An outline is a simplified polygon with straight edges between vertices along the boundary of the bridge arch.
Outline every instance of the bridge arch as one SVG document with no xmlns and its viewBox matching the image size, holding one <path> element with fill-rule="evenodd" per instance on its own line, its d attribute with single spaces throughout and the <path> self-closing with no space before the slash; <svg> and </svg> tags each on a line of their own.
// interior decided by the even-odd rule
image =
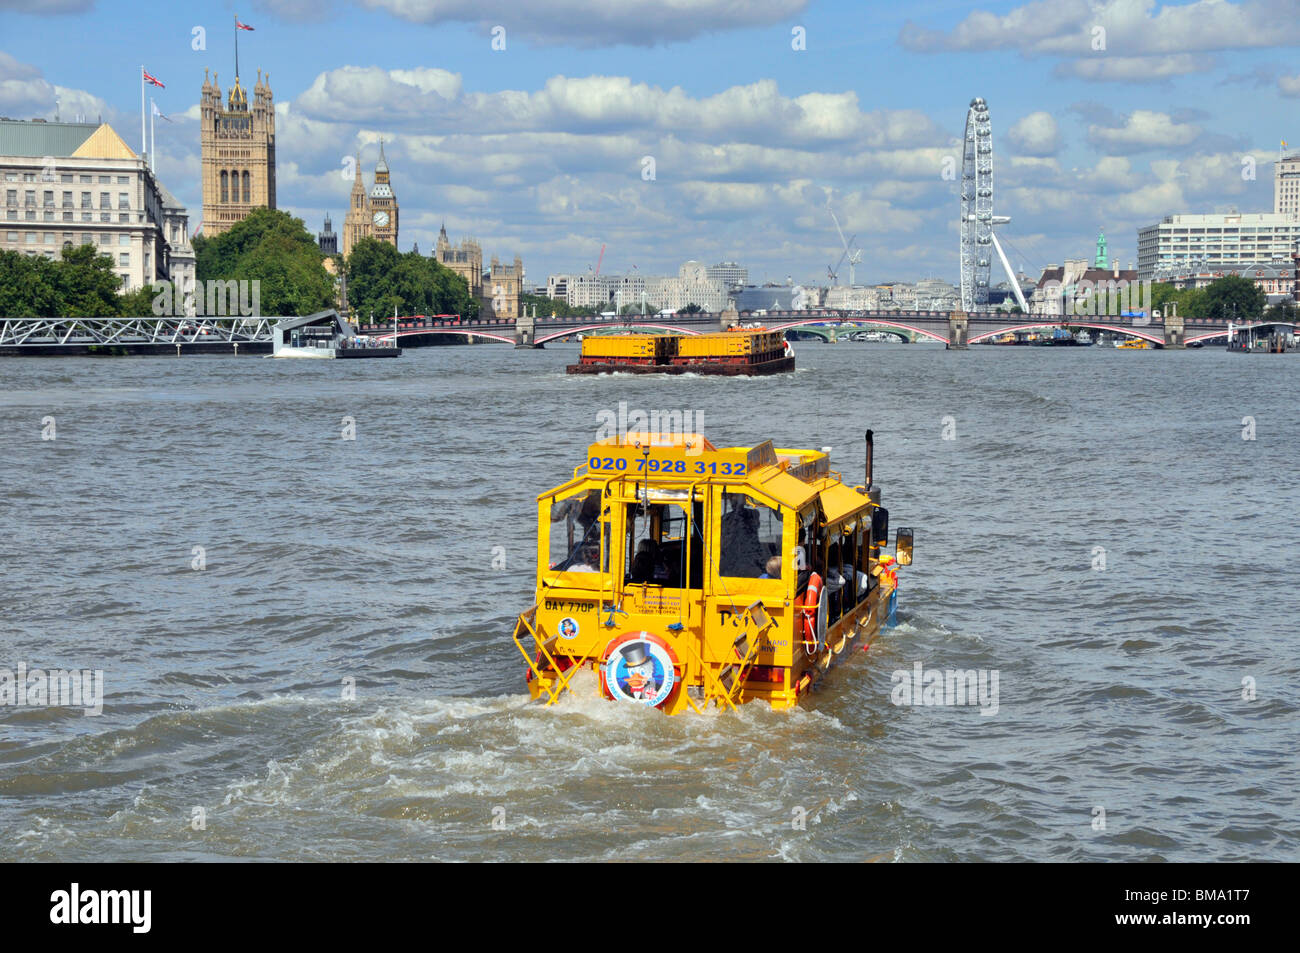
<svg viewBox="0 0 1300 953">
<path fill-rule="evenodd" d="M 562 329 L 545 336 L 539 336 L 535 343 L 539 344 L 580 333 L 586 333 L 596 331 L 601 331 L 612 334 L 633 331 L 652 331 L 667 332 L 685 335 L 699 335 L 701 330 L 663 324 L 641 323 L 612 325 L 607 322 Z"/>
<path fill-rule="evenodd" d="M 468 337 L 479 337 L 502 343 L 515 344 L 514 338 L 461 326 L 444 328 L 418 328 L 402 330 L 397 335 L 399 339 L 425 335 L 456 335 Z M 394 333 L 390 331 L 365 335 L 375 340 L 392 341 Z"/>
<path fill-rule="evenodd" d="M 1149 331 L 1141 331 L 1132 326 L 1074 321 L 1054 321 L 1011 325 L 974 335 L 968 339 L 971 344 L 1010 332 L 1059 327 L 1086 328 L 1100 330 L 1142 338 L 1152 343 L 1164 345 L 1163 336 Z"/>
<path fill-rule="evenodd" d="M 783 331 L 791 329 L 807 329 L 812 330 L 819 325 L 823 327 L 829 324 L 833 327 L 849 324 L 859 327 L 878 327 L 902 330 L 927 337 L 946 344 L 950 342 L 947 337 L 919 327 L 901 322 L 872 317 L 868 318 L 846 317 L 840 319 L 825 320 L 820 322 L 805 320 L 767 326 L 770 331 Z"/>
<path fill-rule="evenodd" d="M 1293 334 L 1300 333 L 1300 324 L 1281 322 L 1267 322 L 1261 321 L 1250 324 L 1236 325 L 1232 326 L 1234 331 L 1242 331 L 1255 330 L 1262 327 L 1275 328 L 1290 328 Z M 1226 337 L 1229 333 L 1227 328 L 1195 335 L 1188 335 L 1186 339 L 1187 343 L 1199 342 L 1221 337 Z"/>
</svg>

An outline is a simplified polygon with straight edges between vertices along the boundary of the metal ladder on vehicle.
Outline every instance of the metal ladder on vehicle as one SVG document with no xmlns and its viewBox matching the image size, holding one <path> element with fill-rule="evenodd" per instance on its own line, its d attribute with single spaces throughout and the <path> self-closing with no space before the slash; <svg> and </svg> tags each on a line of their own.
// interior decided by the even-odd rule
<svg viewBox="0 0 1300 953">
<path fill-rule="evenodd" d="M 711 700 L 721 708 L 737 709 L 737 702 L 742 691 L 746 676 L 759 651 L 760 638 L 774 623 L 759 600 L 745 608 L 743 615 L 744 626 L 732 643 L 733 660 L 722 666 L 716 671 L 702 659 L 700 655 L 691 644 L 686 642 L 702 672 L 704 683 L 703 700 L 705 708 Z M 688 697 L 688 701 L 699 714 L 704 709 Z"/>
<path fill-rule="evenodd" d="M 564 691 L 570 689 L 570 682 L 588 660 L 587 656 L 572 660 L 572 664 L 565 670 L 561 670 L 554 650 L 558 643 L 558 634 L 547 639 L 538 633 L 536 626 L 536 604 L 518 616 L 512 639 L 528 665 L 532 677 L 547 696 L 546 708 L 557 702 Z M 535 651 L 531 655 L 522 642 L 525 637 L 531 638 Z M 544 675 L 540 663 L 544 659 L 548 666 L 548 672 Z"/>
</svg>

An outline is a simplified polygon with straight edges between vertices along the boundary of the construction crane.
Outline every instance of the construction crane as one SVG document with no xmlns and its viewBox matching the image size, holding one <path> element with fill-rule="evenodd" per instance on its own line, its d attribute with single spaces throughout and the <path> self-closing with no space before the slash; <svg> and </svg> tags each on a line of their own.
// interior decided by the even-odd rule
<svg viewBox="0 0 1300 953">
<path fill-rule="evenodd" d="M 850 286 L 855 286 L 855 267 L 861 260 L 863 252 L 859 249 L 851 249 L 852 244 L 856 241 L 856 234 L 846 241 L 837 218 L 828 200 L 827 209 L 831 216 L 844 249 L 839 262 L 831 272 L 831 276 L 834 281 L 840 267 L 847 256 L 850 273 Z"/>
</svg>

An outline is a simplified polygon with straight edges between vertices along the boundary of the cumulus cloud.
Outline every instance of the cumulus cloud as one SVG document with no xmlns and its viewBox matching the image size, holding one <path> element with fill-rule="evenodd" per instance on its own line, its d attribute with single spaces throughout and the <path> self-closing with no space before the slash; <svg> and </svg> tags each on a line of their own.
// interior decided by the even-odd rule
<svg viewBox="0 0 1300 953">
<path fill-rule="evenodd" d="M 1239 4 L 1218 0 L 1201 0 L 1186 4 L 1160 3 L 1155 0 L 1038 0 L 1000 15 L 981 10 L 970 13 L 949 31 L 924 28 L 910 21 L 900 30 L 899 43 L 908 49 L 920 52 L 977 51 L 992 49 L 1018 50 L 1023 56 L 1054 56 L 1073 60 L 1066 68 L 1071 74 L 1094 79 L 1136 82 L 1157 80 L 1205 69 L 1204 54 L 1219 51 L 1291 47 L 1300 43 L 1300 18 L 1296 17 L 1294 0 L 1245 0 Z"/>
<path fill-rule="evenodd" d="M 1152 56 L 1101 56 L 1074 60 L 1058 64 L 1056 71 L 1058 75 L 1071 76 L 1094 81 L 1127 82 L 1148 82 L 1164 80 L 1193 73 L 1209 71 L 1218 64 L 1213 56 L 1202 54 L 1173 54 Z"/>
<path fill-rule="evenodd" d="M 515 0 L 361 0 L 362 4 L 412 22 L 430 24 L 453 22 L 475 24 L 486 30 L 502 25 L 507 44 L 516 38 L 540 44 L 585 47 L 621 44 L 645 47 L 692 39 L 702 34 L 783 23 L 806 8 L 809 0 L 643 0 L 633 3 L 604 0 L 530 0 L 525 4 Z M 278 0 L 282 3 L 298 4 L 299 0 Z"/>
<path fill-rule="evenodd" d="M 1136 110 L 1127 117 L 1121 126 L 1111 127 L 1095 124 L 1088 126 L 1088 139 L 1095 147 L 1113 152 L 1127 153 L 1160 148 L 1169 149 L 1188 146 L 1201 135 L 1202 130 L 1197 125 L 1176 122 L 1168 114 L 1147 110 Z"/>
<path fill-rule="evenodd" d="M 1060 135 L 1056 120 L 1049 112 L 1038 111 L 1021 118 L 1008 130 L 1008 137 L 1018 153 L 1029 156 L 1052 156 L 1060 149 Z"/>
<path fill-rule="evenodd" d="M 771 79 L 739 84 L 703 95 L 616 75 L 550 76 L 520 89 L 473 89 L 460 74 L 438 69 L 385 69 L 352 65 L 322 72 L 299 90 L 282 90 L 277 106 L 278 204 L 317 230 L 326 211 L 341 229 L 352 181 L 341 162 L 359 148 L 366 185 L 370 185 L 381 136 L 402 210 L 402 249 L 416 242 L 427 254 L 444 220 L 453 240 L 474 235 L 488 255 L 523 256 L 531 284 L 541 284 L 549 271 L 583 270 L 607 242 L 606 270 L 673 274 L 683 258 L 745 261 L 754 275 L 817 281 L 843 250 L 824 206 L 829 197 L 844 228 L 865 252 L 858 280 L 918 277 L 927 273 L 955 279 L 956 182 L 944 177 L 945 159 L 960 155 L 958 115 L 945 116 L 942 125 L 920 110 L 868 108 L 853 90 L 815 90 L 792 96 Z M 997 211 L 1011 216 L 1008 242 L 1046 257 L 1028 266 L 1089 254 L 1098 224 L 1103 224 L 1118 256 L 1135 228 L 1172 212 L 1215 206 L 1245 193 L 1232 143 L 1214 145 L 1212 117 L 1175 110 L 1118 115 L 1102 105 L 1074 105 L 1068 125 L 1081 128 L 1083 155 L 1062 159 L 1065 122 L 1044 111 L 995 122 Z M 192 221 L 200 220 L 198 107 L 190 102 L 159 127 L 159 175 L 190 209 Z M 64 116 L 76 91 L 53 86 L 37 69 L 0 53 L 0 102 L 19 102 L 9 115 L 52 115 L 54 95 L 64 95 Z M 139 118 L 129 111 L 117 128 L 129 140 Z M 641 159 L 648 154 L 656 159 L 656 178 L 643 180 Z"/>
<path fill-rule="evenodd" d="M 0 10 L 10 10 L 26 14 L 39 16 L 77 14 L 89 12 L 95 6 L 95 0 L 0 0 Z"/>
<path fill-rule="evenodd" d="M 86 91 L 52 84 L 42 76 L 41 71 L 32 65 L 20 62 L 10 54 L 0 51 L 0 114 L 20 118 L 53 118 L 57 107 L 61 118 L 70 119 L 80 114 L 90 120 L 101 117 L 108 121 L 119 118 L 117 111 L 110 109 L 103 99 Z"/>
<path fill-rule="evenodd" d="M 1294 76 L 1283 76 L 1278 79 L 1278 89 L 1281 95 L 1289 97 L 1300 97 L 1300 75 Z"/>
<path fill-rule="evenodd" d="M 469 91 L 459 75 L 433 70 L 405 71 L 349 67 L 320 74 L 293 103 L 280 103 L 280 149 L 298 165 L 284 181 L 282 206 L 294 201 L 341 216 L 351 183 L 338 179 L 339 158 L 363 144 L 362 165 L 369 182 L 381 134 L 403 208 L 403 241 L 429 248 L 444 218 L 453 237 L 472 233 L 493 253 L 522 255 L 539 282 L 547 270 L 573 270 L 603 244 L 626 251 L 607 256 L 607 269 L 672 272 L 681 256 L 746 259 L 757 276 L 764 267 L 814 280 L 841 250 L 824 205 L 830 196 L 847 234 L 858 233 L 867 260 L 948 275 L 954 268 L 945 244 L 915 240 L 917 236 L 948 235 L 956 225 L 954 184 L 940 174 L 958 146 L 931 118 L 916 110 L 865 110 L 852 92 L 817 92 L 789 97 L 771 79 L 740 85 L 703 97 L 618 76 L 552 76 L 533 89 Z M 1147 149 L 1204 146 L 1203 117 L 1188 112 L 1116 114 L 1100 105 L 1072 106 L 1084 119 L 1088 143 L 1106 154 L 1086 169 L 1062 168 L 1062 123 L 1047 112 L 1031 113 L 1012 124 L 997 164 L 998 211 L 1014 216 L 1009 237 L 1023 248 L 1022 234 L 1056 236 L 1043 246 L 1052 257 L 1089 253 L 1090 247 L 1059 249 L 1061 234 L 1077 229 L 1079 208 L 1098 209 L 1108 233 L 1118 237 L 1214 192 L 1214 180 L 1230 168 L 1226 161 L 1178 168 L 1169 179 L 1127 157 Z M 691 230 L 690 251 L 646 237 L 681 233 L 685 222 Z M 639 175 L 643 155 L 655 156 L 657 176 L 648 182 Z M 900 247 L 925 248 L 913 262 L 898 258 Z"/>
<path fill-rule="evenodd" d="M 453 131 L 483 125 L 487 116 L 494 133 L 538 131 L 554 129 L 608 133 L 634 129 L 686 139 L 730 140 L 775 145 L 787 142 L 839 142 L 874 147 L 932 142 L 941 135 L 936 124 L 919 110 L 862 110 L 855 92 L 830 93 L 816 92 L 790 97 L 782 95 L 775 80 L 766 79 L 724 90 L 711 96 L 696 99 L 677 86 L 667 89 L 620 76 L 550 77 L 537 91 L 464 92 L 461 76 L 440 69 L 390 70 L 349 66 L 321 73 L 294 102 L 295 111 L 322 121 L 350 120 L 387 123 L 396 129 Z"/>
<path fill-rule="evenodd" d="M 379 67 L 362 67 L 347 66 L 318 74 L 311 86 L 296 98 L 294 105 L 305 117 L 338 120 L 361 120 L 378 115 L 387 119 L 432 122 L 450 112 L 449 108 L 461 94 L 460 76 L 440 69 L 386 70 Z"/>
</svg>

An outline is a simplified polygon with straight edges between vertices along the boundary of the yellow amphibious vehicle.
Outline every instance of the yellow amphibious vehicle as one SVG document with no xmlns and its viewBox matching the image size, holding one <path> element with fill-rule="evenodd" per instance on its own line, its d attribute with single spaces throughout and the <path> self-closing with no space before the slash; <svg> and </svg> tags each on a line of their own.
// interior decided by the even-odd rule
<svg viewBox="0 0 1300 953">
<path fill-rule="evenodd" d="M 823 451 L 774 448 L 770 441 L 753 447 L 715 447 L 701 435 L 630 434 L 593 443 L 570 480 L 538 497 L 538 566 L 535 604 L 518 618 L 513 639 L 527 662 L 526 679 L 532 695 L 553 704 L 585 667 L 596 671 L 598 690 L 607 698 L 653 706 L 669 713 L 762 700 L 779 710 L 791 707 L 857 639 L 870 640 L 894 610 L 897 565 L 912 562 L 912 531 L 898 530 L 895 557 L 881 552 L 888 540 L 888 516 L 872 483 L 872 434 L 867 431 L 866 486 L 846 486 Z"/>
</svg>

